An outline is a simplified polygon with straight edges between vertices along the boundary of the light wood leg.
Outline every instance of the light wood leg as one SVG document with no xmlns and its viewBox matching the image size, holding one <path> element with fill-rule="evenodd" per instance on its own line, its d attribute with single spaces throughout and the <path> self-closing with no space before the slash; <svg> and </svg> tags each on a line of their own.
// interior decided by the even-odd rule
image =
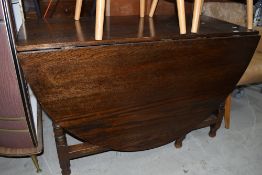
<svg viewBox="0 0 262 175">
<path fill-rule="evenodd" d="M 74 18 L 75 20 L 79 20 L 80 18 L 81 11 L 82 5 L 82 0 L 76 0 L 75 13 L 75 17 Z"/>
<path fill-rule="evenodd" d="M 202 13 L 204 4 L 204 0 L 201 0 L 201 6 L 200 15 Z"/>
<path fill-rule="evenodd" d="M 145 15 L 145 0 L 140 0 L 140 16 L 142 19 Z"/>
<path fill-rule="evenodd" d="M 155 37 L 156 33 L 155 35 L 155 30 L 154 19 L 153 18 L 149 18 L 149 27 L 150 33 L 150 37 Z"/>
<path fill-rule="evenodd" d="M 226 100 L 225 103 L 225 111 L 224 116 L 225 128 L 228 129 L 230 128 L 230 118 L 231 104 L 231 95 L 229 95 Z"/>
<path fill-rule="evenodd" d="M 80 22 L 79 21 L 75 21 L 75 25 L 77 37 L 79 41 L 85 41 L 83 33 Z"/>
<path fill-rule="evenodd" d="M 186 34 L 186 22 L 185 13 L 185 9 L 184 0 L 177 0 L 178 16 L 179 20 L 180 34 Z"/>
<path fill-rule="evenodd" d="M 105 15 L 106 17 L 110 17 L 111 15 L 110 16 L 111 12 L 111 0 L 106 0 L 105 11 Z"/>
<path fill-rule="evenodd" d="M 96 18 L 95 35 L 95 40 L 102 40 L 103 34 L 104 17 L 105 7 L 105 0 L 96 0 Z"/>
<path fill-rule="evenodd" d="M 247 0 L 247 28 L 249 29 L 253 29 L 253 0 Z"/>
<path fill-rule="evenodd" d="M 150 8 L 149 17 L 153 17 L 157 6 L 158 0 L 153 0 Z"/>
<path fill-rule="evenodd" d="M 37 157 L 36 155 L 31 155 L 31 158 L 37 171 L 37 173 L 41 172 L 42 170 L 40 168 Z"/>
<path fill-rule="evenodd" d="M 139 38 L 143 37 L 144 31 L 144 18 L 140 18 L 139 22 L 138 35 Z"/>
<path fill-rule="evenodd" d="M 193 33 L 197 33 L 198 31 L 199 25 L 199 21 L 201 13 L 202 5 L 203 0 L 195 0 L 194 3 L 194 9 L 193 16 L 192 25 L 191 32 Z"/>
</svg>

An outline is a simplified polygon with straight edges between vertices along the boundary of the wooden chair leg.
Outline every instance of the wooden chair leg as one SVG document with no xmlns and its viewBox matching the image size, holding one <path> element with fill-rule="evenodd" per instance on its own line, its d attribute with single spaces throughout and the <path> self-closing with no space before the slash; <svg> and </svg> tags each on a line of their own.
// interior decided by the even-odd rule
<svg viewBox="0 0 262 175">
<path fill-rule="evenodd" d="M 84 36 L 81 25 L 79 21 L 75 21 L 76 34 L 79 41 L 85 41 Z"/>
<path fill-rule="evenodd" d="M 225 111 L 224 116 L 225 128 L 228 129 L 230 128 L 230 118 L 231 104 L 231 95 L 229 95 L 226 100 L 225 103 Z"/>
<path fill-rule="evenodd" d="M 96 18 L 95 35 L 95 40 L 102 40 L 103 34 L 104 17 L 105 9 L 105 0 L 96 0 Z"/>
<path fill-rule="evenodd" d="M 247 0 L 247 28 L 251 30 L 252 28 L 253 30 L 253 0 Z"/>
<path fill-rule="evenodd" d="M 200 15 L 202 13 L 204 4 L 204 0 L 201 0 L 201 6 Z"/>
<path fill-rule="evenodd" d="M 153 17 L 157 6 L 158 0 L 153 0 L 150 8 L 149 17 Z"/>
<path fill-rule="evenodd" d="M 37 157 L 36 155 L 31 155 L 31 158 L 37 171 L 37 173 L 40 173 L 42 170 L 40 168 Z"/>
<path fill-rule="evenodd" d="M 142 19 L 145 15 L 145 0 L 140 0 L 140 16 Z"/>
<path fill-rule="evenodd" d="M 192 25 L 191 32 L 193 33 L 197 33 L 198 31 L 199 25 L 199 21 L 201 13 L 202 6 L 203 4 L 202 5 L 203 0 L 195 0 L 194 3 L 194 9 L 193 16 Z"/>
<path fill-rule="evenodd" d="M 154 19 L 153 18 L 149 18 L 149 27 L 150 33 L 150 37 L 155 37 L 156 33 L 155 30 Z"/>
<path fill-rule="evenodd" d="M 82 0 L 76 0 L 75 13 L 75 17 L 74 18 L 75 20 L 79 20 L 80 18 L 81 11 L 82 5 Z"/>
<path fill-rule="evenodd" d="M 65 133 L 64 132 L 64 131 L 59 125 L 53 124 L 53 128 L 55 137 L 56 144 L 58 156 L 60 167 L 62 171 L 61 170 L 62 175 L 70 175 L 71 173 L 70 164 L 70 160 L 68 152 L 68 146 Z"/>
<path fill-rule="evenodd" d="M 185 9 L 184 0 L 177 0 L 178 16 L 179 20 L 180 34 L 186 34 L 186 22 L 185 13 Z"/>
<path fill-rule="evenodd" d="M 140 38 L 143 37 L 144 31 L 144 21 L 145 19 L 144 18 L 140 18 L 139 22 L 138 35 L 136 35 Z"/>
</svg>

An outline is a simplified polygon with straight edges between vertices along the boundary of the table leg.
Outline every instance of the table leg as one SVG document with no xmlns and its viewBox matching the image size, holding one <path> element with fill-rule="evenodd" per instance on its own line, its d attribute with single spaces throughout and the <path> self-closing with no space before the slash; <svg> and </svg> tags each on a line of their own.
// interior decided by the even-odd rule
<svg viewBox="0 0 262 175">
<path fill-rule="evenodd" d="M 68 152 L 68 146 L 66 138 L 64 131 L 60 126 L 53 123 L 53 127 L 55 138 L 57 150 L 57 152 L 59 160 L 62 175 L 70 175 L 71 173 L 70 164 L 70 160 Z"/>
<path fill-rule="evenodd" d="M 176 148 L 181 148 L 182 147 L 182 143 L 183 141 L 186 137 L 186 135 L 185 135 L 183 136 L 182 136 L 177 139 L 176 138 L 175 144 L 174 144 Z"/>
<path fill-rule="evenodd" d="M 223 103 L 220 107 L 220 108 L 217 113 L 216 116 L 217 114 L 217 119 L 216 123 L 211 125 L 210 128 L 209 136 L 211 137 L 215 137 L 216 135 L 217 130 L 220 128 L 223 118 L 225 109 L 225 103 Z"/>
</svg>

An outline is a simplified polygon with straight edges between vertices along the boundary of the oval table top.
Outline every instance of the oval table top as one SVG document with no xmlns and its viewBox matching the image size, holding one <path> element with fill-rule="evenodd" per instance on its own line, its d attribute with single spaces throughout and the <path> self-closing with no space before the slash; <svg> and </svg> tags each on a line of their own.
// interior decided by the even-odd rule
<svg viewBox="0 0 262 175">
<path fill-rule="evenodd" d="M 28 40 L 19 41 L 18 52 L 18 57 L 25 76 L 44 110 L 56 124 L 58 124 L 73 136 L 79 139 L 101 147 L 122 151 L 135 151 L 153 148 L 166 144 L 187 133 L 217 110 L 220 105 L 234 88 L 247 66 L 253 54 L 259 39 L 257 32 L 243 31 L 236 34 L 232 32 L 232 25 L 218 20 L 217 24 L 224 25 L 224 34 L 212 32 L 204 34 L 188 36 L 171 35 L 171 30 L 167 36 L 146 38 L 125 38 L 98 42 L 86 40 L 81 47 L 78 42 L 52 42 L 47 49 L 46 39 L 41 43 L 35 40 Z M 168 29 L 174 28 L 171 18 L 163 18 L 165 22 L 170 21 Z M 126 33 L 132 33 L 132 28 L 125 25 Z M 161 19 L 156 19 L 155 26 L 161 26 Z M 127 17 L 125 21 L 132 21 L 134 17 Z M 213 29 L 206 20 L 206 28 Z M 59 23 L 52 25 L 59 29 Z M 52 35 L 51 30 L 47 36 Z M 116 28 L 110 27 L 111 31 Z"/>
</svg>

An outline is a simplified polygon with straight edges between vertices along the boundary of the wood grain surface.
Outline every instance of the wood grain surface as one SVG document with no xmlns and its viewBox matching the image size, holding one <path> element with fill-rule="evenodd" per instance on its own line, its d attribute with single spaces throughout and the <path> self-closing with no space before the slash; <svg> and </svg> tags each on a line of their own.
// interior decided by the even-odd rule
<svg viewBox="0 0 262 175">
<path fill-rule="evenodd" d="M 54 122 L 79 139 L 104 148 L 122 151 L 133 151 L 149 149 L 166 144 L 187 133 L 208 117 L 213 112 L 217 110 L 228 94 L 232 91 L 248 64 L 256 47 L 259 37 L 256 32 L 241 32 L 237 35 L 232 33 L 230 24 L 224 23 L 224 35 L 206 32 L 202 35 L 190 35 L 183 38 L 153 39 L 146 41 L 139 39 L 130 39 L 122 37 L 117 44 L 111 41 L 105 45 L 98 42 L 94 46 L 87 45 L 80 47 L 66 47 L 54 49 L 33 51 L 27 52 L 28 44 L 20 48 L 19 59 L 27 80 L 32 87 L 43 108 Z M 32 38 L 19 43 L 30 43 L 36 41 Z M 65 45 L 73 43 L 62 43 Z"/>
<path fill-rule="evenodd" d="M 34 51 L 46 49 L 58 49 L 72 47 L 84 47 L 89 46 L 102 45 L 141 42 L 147 42 L 168 39 L 190 39 L 202 37 L 225 37 L 235 35 L 255 35 L 259 32 L 251 30 L 247 30 L 245 27 L 237 26 L 237 25 L 221 21 L 205 16 L 201 16 L 199 31 L 197 35 L 190 33 L 192 17 L 191 15 L 186 17 L 187 21 L 187 35 L 180 35 L 179 32 L 178 18 L 175 16 L 156 16 L 152 19 L 146 18 L 139 18 L 139 16 L 109 17 L 105 19 L 104 35 L 102 41 L 95 41 L 95 23 L 94 18 L 83 18 L 79 21 L 64 19 L 36 20 L 27 20 L 25 23 L 25 27 L 20 29 L 17 41 L 17 50 L 20 52 Z"/>
</svg>

